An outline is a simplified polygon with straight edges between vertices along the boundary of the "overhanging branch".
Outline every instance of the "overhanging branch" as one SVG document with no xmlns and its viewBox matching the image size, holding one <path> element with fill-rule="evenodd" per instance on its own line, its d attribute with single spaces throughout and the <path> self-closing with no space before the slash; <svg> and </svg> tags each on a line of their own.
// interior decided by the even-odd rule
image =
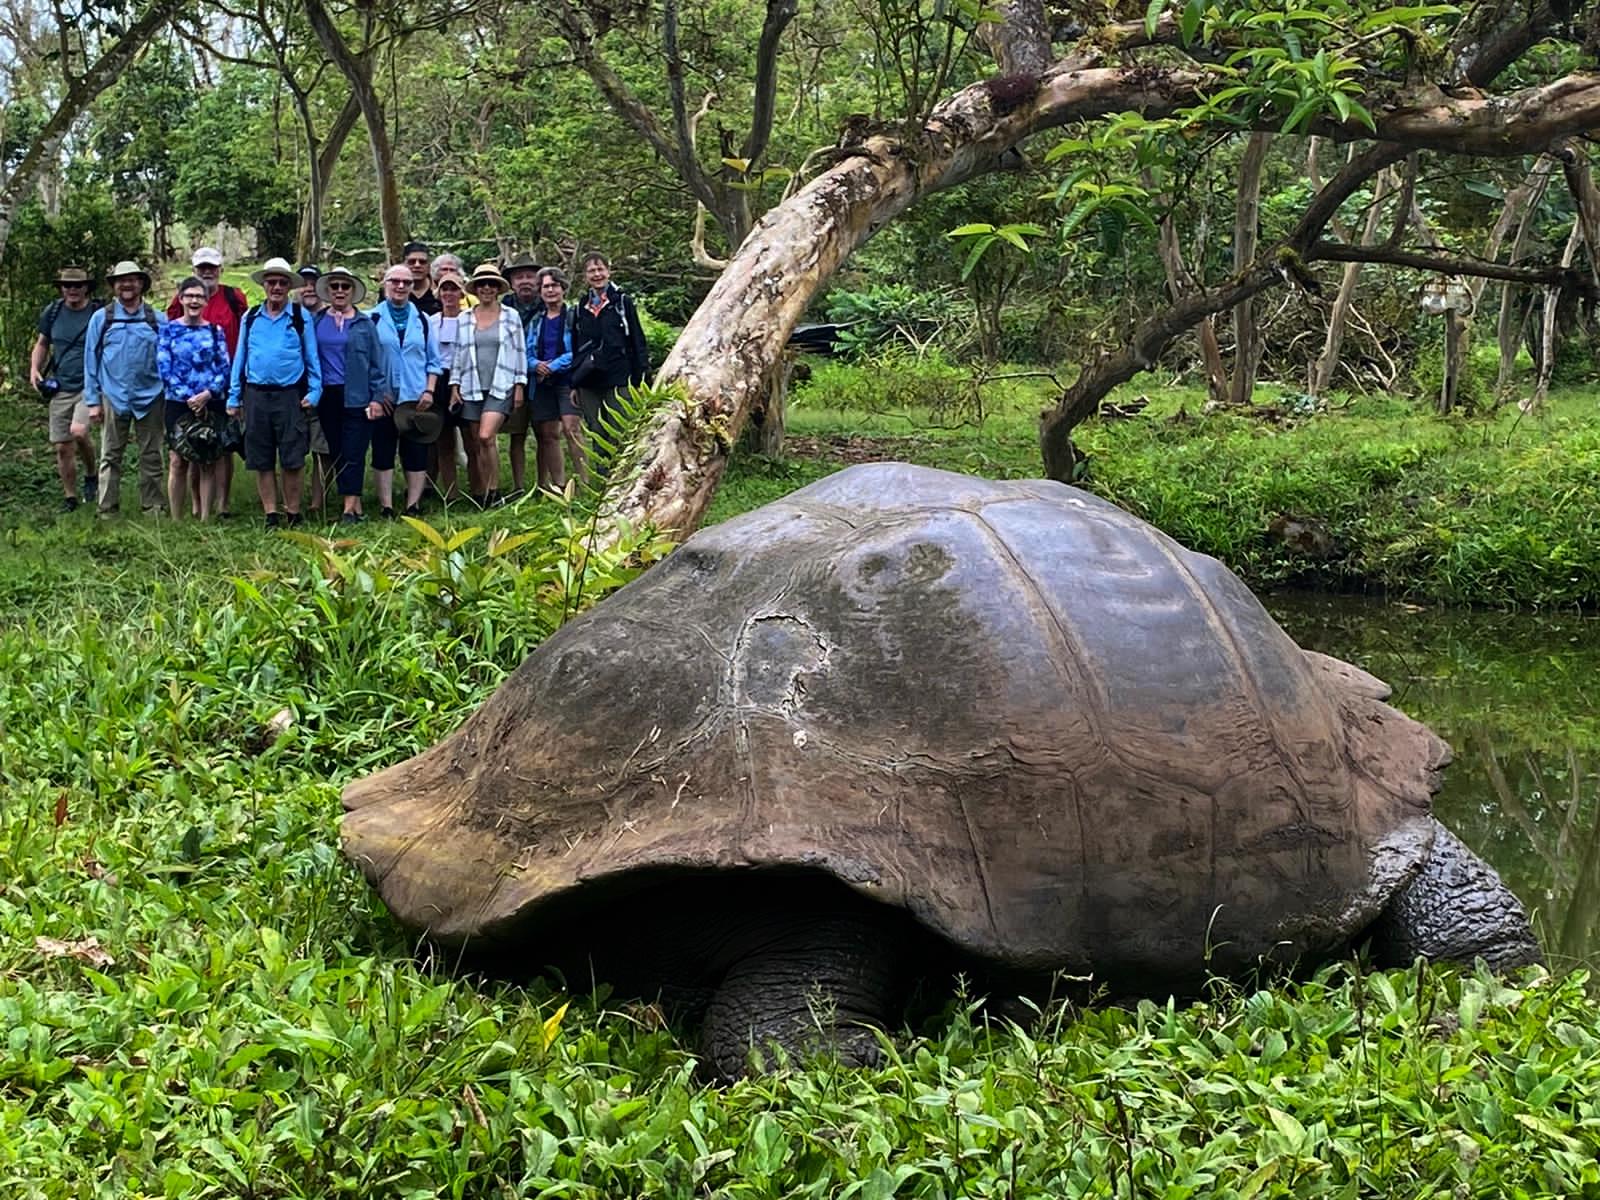
<svg viewBox="0 0 1600 1200">
<path fill-rule="evenodd" d="M 1450 275 L 1478 277 L 1536 286 L 1570 287 L 1576 284 L 1572 271 L 1556 267 L 1522 267 L 1494 262 L 1471 256 L 1463 256 L 1390 248 L 1384 245 L 1362 246 L 1339 242 L 1319 241 L 1304 256 L 1307 262 L 1320 261 L 1382 264 Z"/>
</svg>

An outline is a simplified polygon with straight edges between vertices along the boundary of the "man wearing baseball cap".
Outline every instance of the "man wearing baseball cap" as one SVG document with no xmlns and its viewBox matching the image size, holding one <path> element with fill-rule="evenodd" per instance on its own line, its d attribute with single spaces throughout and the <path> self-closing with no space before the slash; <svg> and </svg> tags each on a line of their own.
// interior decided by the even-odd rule
<svg viewBox="0 0 1600 1200">
<path fill-rule="evenodd" d="M 84 471 L 82 500 L 91 503 L 96 499 L 98 486 L 94 448 L 88 436 L 89 417 L 81 399 L 84 385 L 84 342 L 93 310 L 89 304 L 92 281 L 86 269 L 68 265 L 57 272 L 55 283 L 61 295 L 42 310 L 37 326 L 38 335 L 30 357 L 29 382 L 49 405 L 49 437 L 53 447 L 59 479 L 63 490 L 62 511 L 72 512 L 78 505 L 76 466 L 81 459 Z"/>
<path fill-rule="evenodd" d="M 230 357 L 236 352 L 241 319 L 249 306 L 246 295 L 238 288 L 221 284 L 220 279 L 223 261 L 220 251 L 213 247 L 203 246 L 192 252 L 191 261 L 195 276 L 201 280 L 207 292 L 207 301 L 200 314 L 202 319 L 222 329 Z M 182 306 L 175 294 L 166 311 L 169 319 L 177 319 L 183 316 Z"/>
<path fill-rule="evenodd" d="M 234 358 L 227 408 L 230 414 L 244 414 L 246 467 L 257 473 L 257 488 L 269 529 L 303 524 L 301 506 L 303 466 L 309 449 L 309 413 L 321 399 L 322 379 L 314 325 L 301 306 L 291 303 L 291 290 L 301 282 L 293 267 L 283 258 L 273 257 L 251 277 L 265 288 L 265 300 L 244 317 L 238 353 Z M 281 466 L 283 513 L 279 512 L 275 471 Z"/>
</svg>

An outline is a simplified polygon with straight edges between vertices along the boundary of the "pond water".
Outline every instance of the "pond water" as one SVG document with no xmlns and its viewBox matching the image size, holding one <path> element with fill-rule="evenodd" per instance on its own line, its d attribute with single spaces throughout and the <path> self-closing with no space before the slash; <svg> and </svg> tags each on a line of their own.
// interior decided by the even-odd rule
<svg viewBox="0 0 1600 1200">
<path fill-rule="evenodd" d="M 1600 620 L 1565 614 L 1513 614 L 1431 609 L 1355 598 L 1280 593 L 1263 599 L 1276 618 L 1300 644 L 1349 661 L 1389 682 L 1396 692 L 1390 702 L 1428 724 L 1449 741 L 1456 753 L 1436 802 L 1436 814 L 1500 872 L 1531 910 L 1552 966 L 1600 965 Z"/>
</svg>

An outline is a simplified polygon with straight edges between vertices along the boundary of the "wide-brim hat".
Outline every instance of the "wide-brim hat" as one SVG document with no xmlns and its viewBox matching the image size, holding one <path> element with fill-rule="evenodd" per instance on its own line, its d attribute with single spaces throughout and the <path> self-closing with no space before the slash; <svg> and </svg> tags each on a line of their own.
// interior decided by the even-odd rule
<svg viewBox="0 0 1600 1200">
<path fill-rule="evenodd" d="M 252 273 L 251 279 L 259 285 L 264 285 L 266 278 L 273 275 L 280 275 L 287 279 L 293 285 L 298 278 L 295 268 L 285 259 L 281 257 L 274 257 L 268 259 L 259 270 Z"/>
<path fill-rule="evenodd" d="M 484 283 L 491 283 L 501 290 L 508 289 L 510 285 L 506 277 L 498 269 L 496 264 L 492 262 L 486 262 L 479 265 L 468 282 L 469 287 L 474 288 Z"/>
<path fill-rule="evenodd" d="M 88 271 L 78 266 L 64 266 L 57 271 L 54 281 L 55 285 L 70 284 L 76 284 L 91 285 L 93 281 Z"/>
<path fill-rule="evenodd" d="M 435 405 L 426 410 L 419 410 L 416 403 L 398 405 L 394 411 L 394 421 L 398 433 L 409 440 L 424 445 L 433 443 L 441 435 L 445 422 L 445 412 Z"/>
<path fill-rule="evenodd" d="M 148 292 L 152 285 L 152 279 L 149 273 L 132 260 L 122 260 L 115 264 L 107 273 L 106 279 L 110 282 L 122 277 L 135 276 L 141 279 L 144 289 Z"/>
<path fill-rule="evenodd" d="M 503 266 L 503 273 L 507 278 L 512 273 L 518 270 L 530 270 L 537 271 L 541 265 L 528 255 L 524 254 L 518 256 Z M 494 264 L 484 264 L 492 267 Z"/>
<path fill-rule="evenodd" d="M 365 300 L 368 290 L 363 280 L 356 276 L 346 268 L 336 266 L 323 273 L 316 281 L 316 293 L 323 301 L 331 304 L 332 298 L 327 284 L 334 280 L 346 281 L 352 284 L 352 305 L 359 305 Z"/>
</svg>

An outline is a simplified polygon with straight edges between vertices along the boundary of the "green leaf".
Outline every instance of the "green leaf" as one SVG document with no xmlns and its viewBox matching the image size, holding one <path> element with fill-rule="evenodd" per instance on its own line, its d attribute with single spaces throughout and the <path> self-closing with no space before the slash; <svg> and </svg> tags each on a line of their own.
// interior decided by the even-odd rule
<svg viewBox="0 0 1600 1200">
<path fill-rule="evenodd" d="M 1145 16 L 1145 28 L 1148 37 L 1154 38 L 1163 11 L 1166 7 L 1168 0 L 1149 0 Z"/>
<path fill-rule="evenodd" d="M 1192 45 L 1202 20 L 1204 11 L 1204 0 L 1188 0 L 1180 17 L 1180 33 L 1185 46 Z"/>
<path fill-rule="evenodd" d="M 981 234 L 993 234 L 997 228 L 992 224 L 979 222 L 966 224 L 949 231 L 946 236 L 952 238 L 966 237 Z"/>
<path fill-rule="evenodd" d="M 1294 108 L 1282 127 L 1281 132 L 1286 133 L 1291 133 L 1310 120 L 1322 107 L 1322 99 L 1318 96 L 1310 96 L 1305 98 Z"/>
</svg>

